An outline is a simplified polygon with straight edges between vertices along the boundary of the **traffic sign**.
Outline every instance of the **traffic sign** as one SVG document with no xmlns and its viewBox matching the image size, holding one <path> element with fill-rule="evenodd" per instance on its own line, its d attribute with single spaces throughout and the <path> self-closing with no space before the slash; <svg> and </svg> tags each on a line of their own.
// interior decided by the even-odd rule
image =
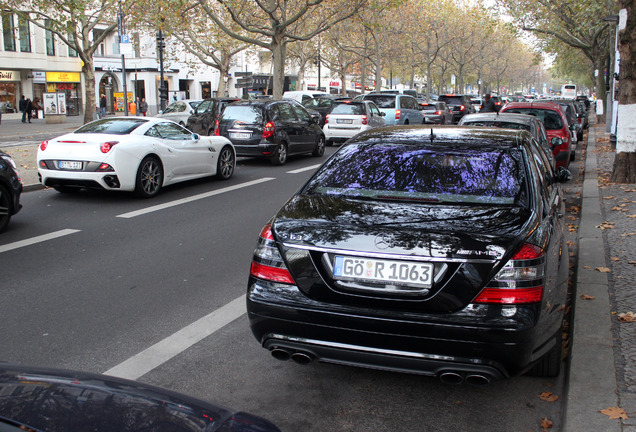
<svg viewBox="0 0 636 432">
<path fill-rule="evenodd" d="M 253 73 L 251 72 L 235 72 L 234 76 L 235 75 L 237 77 L 252 77 Z"/>
<path fill-rule="evenodd" d="M 250 76 L 250 78 L 238 78 L 235 86 L 237 88 L 248 88 L 252 86 L 253 84 L 253 80 Z"/>
</svg>

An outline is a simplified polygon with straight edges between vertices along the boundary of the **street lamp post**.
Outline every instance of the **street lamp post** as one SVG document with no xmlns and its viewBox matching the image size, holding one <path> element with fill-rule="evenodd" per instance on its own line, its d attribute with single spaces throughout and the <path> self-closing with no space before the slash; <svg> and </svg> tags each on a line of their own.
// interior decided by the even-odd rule
<svg viewBox="0 0 636 432">
<path fill-rule="evenodd" d="M 165 47 L 164 37 L 161 28 L 160 28 L 157 34 L 157 46 L 159 58 L 160 74 L 159 96 L 160 98 L 160 110 L 162 111 L 166 109 L 168 98 L 168 93 L 167 88 L 165 88 L 164 76 L 164 72 L 163 51 Z M 163 23 L 164 18 L 161 18 Z"/>
<path fill-rule="evenodd" d="M 125 56 L 123 51 L 121 55 L 122 67 L 122 74 L 123 90 L 124 94 L 123 98 L 124 110 L 124 115 L 128 116 L 127 90 L 126 78 L 125 61 Z M 121 9 L 121 0 L 118 2 L 119 7 L 118 14 L 119 36 L 120 48 L 123 41 L 122 38 L 125 33 L 125 26 L 124 17 L 123 13 Z"/>
</svg>

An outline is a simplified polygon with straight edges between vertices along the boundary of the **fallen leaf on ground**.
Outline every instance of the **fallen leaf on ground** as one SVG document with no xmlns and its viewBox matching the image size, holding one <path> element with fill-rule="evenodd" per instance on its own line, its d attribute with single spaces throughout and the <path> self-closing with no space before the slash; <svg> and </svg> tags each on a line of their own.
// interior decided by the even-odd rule
<svg viewBox="0 0 636 432">
<path fill-rule="evenodd" d="M 622 313 L 618 314 L 618 317 L 621 322 L 636 322 L 636 314 L 632 313 L 634 312 L 628 311 L 630 312 Z"/>
<path fill-rule="evenodd" d="M 585 267 L 584 265 L 584 269 L 590 269 L 591 267 L 586 265 Z"/>
<path fill-rule="evenodd" d="M 616 257 L 612 257 L 611 260 L 614 261 L 620 261 L 620 258 Z"/>
<path fill-rule="evenodd" d="M 632 232 L 630 233 L 626 233 L 620 235 L 623 237 L 629 236 L 636 235 L 636 232 Z"/>
<path fill-rule="evenodd" d="M 543 431 L 548 431 L 546 430 L 552 428 L 553 422 L 551 421 L 547 418 L 542 418 L 541 421 L 541 426 L 543 429 Z"/>
<path fill-rule="evenodd" d="M 615 227 L 613 222 L 606 221 L 595 227 L 598 228 L 605 230 L 606 229 L 614 229 Z"/>
<path fill-rule="evenodd" d="M 584 294 L 580 296 L 581 299 L 586 300 L 594 300 L 595 298 L 594 296 L 586 295 L 588 294 Z"/>
<path fill-rule="evenodd" d="M 599 411 L 602 413 L 606 415 L 611 419 L 628 419 L 628 417 L 626 413 L 622 408 L 618 407 L 612 407 Z"/>
<path fill-rule="evenodd" d="M 630 264 L 635 265 L 636 265 L 636 261 L 631 260 L 627 262 Z"/>
<path fill-rule="evenodd" d="M 602 198 L 608 200 L 610 199 L 614 199 L 614 196 L 609 196 L 608 197 L 604 197 Z"/>
<path fill-rule="evenodd" d="M 628 218 L 636 218 L 636 214 L 630 214 L 632 215 L 627 215 Z"/>
<path fill-rule="evenodd" d="M 602 273 L 607 273 L 611 272 L 611 269 L 610 269 L 606 267 L 599 267 L 597 268 L 596 269 L 596 270 Z"/>
<path fill-rule="evenodd" d="M 544 392 L 539 395 L 539 397 L 543 400 L 549 402 L 554 402 L 558 400 L 560 398 L 559 397 L 551 392 Z"/>
</svg>

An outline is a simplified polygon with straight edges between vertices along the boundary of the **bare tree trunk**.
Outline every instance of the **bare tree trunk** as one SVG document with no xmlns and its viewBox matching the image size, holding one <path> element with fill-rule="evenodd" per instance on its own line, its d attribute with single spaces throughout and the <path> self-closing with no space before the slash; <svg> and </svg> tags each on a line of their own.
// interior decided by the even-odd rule
<svg viewBox="0 0 636 432">
<path fill-rule="evenodd" d="M 620 63 L 617 126 L 617 139 L 616 154 L 611 181 L 618 183 L 636 183 L 636 124 L 634 120 L 636 115 L 636 3 L 632 0 L 622 0 L 620 4 L 618 44 L 620 55 Z"/>
<path fill-rule="evenodd" d="M 282 99 L 285 75 L 284 71 L 285 67 L 286 52 L 286 45 L 283 39 L 283 34 L 277 34 L 272 41 L 273 69 L 273 99 L 278 100 Z"/>
<path fill-rule="evenodd" d="M 86 93 L 85 98 L 84 119 L 84 123 L 92 122 L 96 107 L 96 96 L 95 79 L 93 58 L 91 57 L 84 62 L 82 72 L 84 76 Z"/>
</svg>

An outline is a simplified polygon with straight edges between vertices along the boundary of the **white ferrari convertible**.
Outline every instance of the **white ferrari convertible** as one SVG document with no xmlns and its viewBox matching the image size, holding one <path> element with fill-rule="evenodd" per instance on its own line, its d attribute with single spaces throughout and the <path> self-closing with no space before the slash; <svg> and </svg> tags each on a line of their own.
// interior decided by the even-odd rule
<svg viewBox="0 0 636 432">
<path fill-rule="evenodd" d="M 125 191 L 134 191 L 138 196 L 146 198 L 157 195 L 163 186 L 179 182 L 212 175 L 224 180 L 233 176 L 236 160 L 234 147 L 228 139 L 218 136 L 200 136 L 169 120 L 149 117 L 114 117 L 93 121 L 68 134 L 41 143 L 37 153 L 38 169 L 41 183 L 62 192 L 70 192 L 85 188 Z"/>
</svg>

